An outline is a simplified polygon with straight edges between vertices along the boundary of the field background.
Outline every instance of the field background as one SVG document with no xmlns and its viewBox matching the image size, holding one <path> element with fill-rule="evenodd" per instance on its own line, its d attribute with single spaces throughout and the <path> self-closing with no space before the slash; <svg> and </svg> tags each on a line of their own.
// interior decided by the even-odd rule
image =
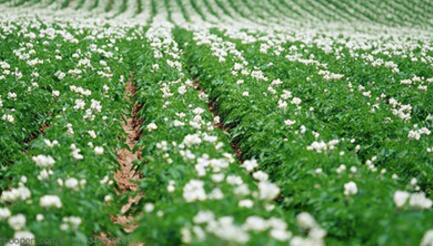
<svg viewBox="0 0 433 246">
<path fill-rule="evenodd" d="M 0 0 L 0 245 L 265 245 L 433 245 L 433 92 L 433 2 L 426 0 L 343 0 L 63 0 Z"/>
</svg>

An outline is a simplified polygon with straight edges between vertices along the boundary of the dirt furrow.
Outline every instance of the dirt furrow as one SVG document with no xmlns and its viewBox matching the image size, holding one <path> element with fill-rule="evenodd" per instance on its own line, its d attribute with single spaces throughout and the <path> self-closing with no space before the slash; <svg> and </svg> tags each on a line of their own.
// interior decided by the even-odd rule
<svg viewBox="0 0 433 246">
<path fill-rule="evenodd" d="M 217 101 L 209 100 L 208 103 L 208 109 L 212 114 L 214 118 L 217 117 L 220 119 L 218 122 L 214 122 L 214 127 L 218 128 L 224 131 L 225 132 L 230 132 L 230 127 L 224 124 L 224 122 L 221 118 L 218 111 L 218 106 L 216 102 Z M 242 164 L 244 160 L 243 155 L 238 143 L 231 141 L 230 140 L 231 147 L 237 158 Z M 198 90 L 200 94 L 206 94 L 206 92 L 203 87 L 202 87 L 198 81 L 194 81 L 194 87 Z"/>
<path fill-rule="evenodd" d="M 128 147 L 117 150 L 117 160 L 119 164 L 119 168 L 115 174 L 114 177 L 118 190 L 118 195 L 130 193 L 136 194 L 128 197 L 128 202 L 122 206 L 118 214 L 120 215 L 112 216 L 113 223 L 121 225 L 122 229 L 127 233 L 133 232 L 138 226 L 136 223 L 133 215 L 128 215 L 128 213 L 133 206 L 138 204 L 143 197 L 143 193 L 141 192 L 136 193 L 138 189 L 138 183 L 141 177 L 135 169 L 133 163 L 141 159 L 141 150 L 135 148 L 135 146 L 140 137 L 140 128 L 143 122 L 138 118 L 138 113 L 141 107 L 141 106 L 135 103 L 130 116 L 124 118 L 124 122 L 122 127 L 126 134 L 125 143 Z M 125 97 L 132 105 L 134 102 L 133 98 L 136 92 L 136 89 L 131 78 L 127 83 L 125 89 Z M 107 235 L 102 232 L 99 237 L 102 242 L 107 246 L 117 245 L 115 241 L 109 239 Z M 143 244 L 135 244 L 128 244 L 137 246 Z"/>
</svg>

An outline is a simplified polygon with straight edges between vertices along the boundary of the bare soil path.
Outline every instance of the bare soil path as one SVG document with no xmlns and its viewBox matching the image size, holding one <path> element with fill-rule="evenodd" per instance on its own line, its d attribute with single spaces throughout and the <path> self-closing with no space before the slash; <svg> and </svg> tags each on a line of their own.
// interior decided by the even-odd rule
<svg viewBox="0 0 433 246">
<path fill-rule="evenodd" d="M 128 215 L 128 211 L 135 205 L 139 203 L 143 196 L 142 192 L 137 193 L 140 176 L 134 168 L 134 162 L 140 160 L 141 156 L 141 150 L 135 148 L 135 146 L 140 137 L 140 128 L 143 122 L 138 118 L 138 113 L 141 107 L 140 105 L 134 103 L 133 98 L 136 92 L 136 87 L 134 86 L 133 79 L 130 79 L 125 86 L 125 96 L 128 102 L 135 105 L 133 105 L 131 114 L 125 118 L 122 127 L 126 134 L 125 143 L 128 147 L 117 150 L 117 160 L 119 164 L 119 168 L 114 176 L 118 189 L 119 195 L 130 193 L 135 194 L 128 197 L 128 202 L 124 205 L 121 208 L 118 215 L 112 216 L 112 222 L 121 225 L 123 229 L 126 233 L 131 233 L 136 229 L 137 225 L 133 215 Z M 116 242 L 108 238 L 107 234 L 101 233 L 100 240 L 107 246 L 116 245 Z M 137 246 L 142 244 L 133 243 L 135 244 L 128 244 Z"/>
</svg>

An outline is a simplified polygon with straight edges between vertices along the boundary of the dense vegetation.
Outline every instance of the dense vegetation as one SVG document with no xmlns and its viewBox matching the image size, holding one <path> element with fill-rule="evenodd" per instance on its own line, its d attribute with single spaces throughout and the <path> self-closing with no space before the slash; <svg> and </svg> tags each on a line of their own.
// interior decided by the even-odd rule
<svg viewBox="0 0 433 246">
<path fill-rule="evenodd" d="M 433 245 L 433 140 L 431 132 L 433 128 L 433 4 L 428 0 L 408 1 L 241 0 L 122 0 L 28 0 L 0 1 L 0 244 L 15 245 L 100 245 L 122 245 L 137 242 L 147 245 L 389 245 Z"/>
</svg>

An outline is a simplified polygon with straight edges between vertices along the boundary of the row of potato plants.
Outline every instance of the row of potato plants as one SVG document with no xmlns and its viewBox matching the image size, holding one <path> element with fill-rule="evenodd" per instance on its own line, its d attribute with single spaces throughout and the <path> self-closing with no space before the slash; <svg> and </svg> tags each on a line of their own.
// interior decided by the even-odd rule
<svg viewBox="0 0 433 246">
<path fill-rule="evenodd" d="M 432 73 L 432 68 L 425 64 L 417 62 L 410 62 L 410 58 L 404 58 L 397 56 L 392 60 L 387 61 L 393 63 L 397 69 L 371 65 L 362 59 L 351 57 L 349 49 L 341 49 L 339 44 L 332 48 L 339 50 L 338 58 L 314 46 L 309 47 L 300 42 L 294 43 L 290 42 L 285 44 L 286 52 L 282 52 L 280 59 L 276 59 L 274 55 L 257 55 L 260 43 L 256 44 L 255 50 L 251 45 L 243 46 L 246 56 L 258 65 L 272 62 L 273 66 L 266 69 L 267 73 L 284 78 L 299 80 L 303 79 L 315 82 L 319 79 L 306 76 L 297 78 L 297 73 L 291 72 L 288 61 L 301 63 L 308 59 L 314 62 L 305 66 L 313 68 L 317 75 L 323 75 L 326 88 L 315 86 L 314 91 L 308 94 L 307 106 L 315 108 L 315 112 L 320 115 L 321 120 L 328 122 L 333 122 L 332 129 L 339 137 L 358 139 L 361 147 L 357 153 L 362 162 L 369 160 L 372 156 L 376 156 L 378 166 L 389 170 L 399 176 L 403 183 L 408 183 L 415 177 L 418 181 L 418 186 L 429 193 L 432 187 L 431 178 L 428 174 L 431 170 L 432 157 L 431 150 L 433 143 L 429 137 L 432 126 L 432 112 L 428 102 L 433 99 L 429 92 L 432 88 L 432 79 L 426 76 Z M 328 96 L 323 102 L 315 100 L 315 95 L 322 92 Z M 330 75 L 342 76 L 340 79 L 330 79 Z M 353 94 L 357 94 L 358 99 L 354 101 Z M 291 58 L 300 56 L 297 61 Z M 317 84 L 311 83 L 312 88 Z M 346 87 L 344 91 L 341 87 Z"/>
<path fill-rule="evenodd" d="M 394 117 L 390 110 L 380 109 L 373 115 L 362 93 L 352 93 L 346 82 L 339 79 L 326 80 L 317 67 L 269 55 L 263 55 L 257 46 L 235 43 L 211 33 L 181 30 L 177 33 L 179 41 L 183 46 L 191 72 L 199 80 L 212 101 L 216 103 L 222 120 L 230 129 L 231 141 L 239 145 L 245 158 L 257 158 L 262 168 L 270 174 L 270 179 L 276 182 L 282 188 L 281 206 L 288 210 L 295 209 L 310 211 L 330 234 L 329 242 L 336 243 L 340 240 L 348 240 L 351 244 L 363 243 L 386 244 L 410 241 L 417 244 L 429 227 L 427 222 L 433 215 L 430 211 L 431 201 L 419 188 L 415 179 L 409 184 L 398 181 L 398 178 L 385 170 L 373 154 L 360 159 L 358 151 L 370 145 L 364 143 L 374 144 L 375 135 L 385 134 L 389 131 L 379 132 L 373 131 L 367 127 L 372 125 L 383 130 L 383 120 L 387 117 Z M 408 139 L 408 134 L 406 130 L 404 136 L 394 141 L 387 139 L 393 145 L 411 144 L 415 148 L 419 148 L 419 143 L 411 143 Z M 409 162 L 408 167 L 393 170 L 401 177 L 407 175 L 406 171 L 410 166 L 423 164 Z M 388 123 L 396 128 L 405 126 L 403 122 L 396 120 Z M 371 227 L 371 221 L 381 222 Z M 416 157 L 410 152 L 411 158 Z M 373 140 L 368 139 L 369 134 Z"/>
<path fill-rule="evenodd" d="M 183 55 L 172 35 L 172 25 L 158 18 L 140 42 L 142 49 L 137 63 L 135 79 L 137 86 L 136 100 L 142 107 L 140 115 L 143 120 L 142 134 L 137 146 L 142 152 L 142 161 L 136 164 L 142 175 L 140 189 L 144 194 L 142 205 L 137 207 L 138 217 L 138 226 L 132 236 L 136 240 L 144 241 L 149 244 L 170 245 L 179 243 L 198 245 L 218 245 L 222 243 L 257 245 L 303 244 L 322 245 L 325 232 L 310 214 L 306 213 L 295 214 L 276 207 L 273 201 L 279 196 L 280 188 L 268 180 L 268 174 L 258 169 L 257 161 L 252 159 L 239 163 L 224 130 L 218 127 L 220 119 L 210 113 L 208 98 L 184 68 Z"/>
<path fill-rule="evenodd" d="M 352 139 L 358 139 L 360 148 L 357 153 L 362 162 L 369 160 L 372 156 L 376 156 L 378 165 L 400 176 L 401 181 L 407 183 L 414 178 L 418 178 L 418 185 L 428 192 L 431 190 L 431 177 L 427 174 L 430 170 L 432 161 L 431 148 L 433 144 L 430 135 L 432 112 L 428 104 L 431 99 L 432 79 L 427 77 L 432 72 L 432 68 L 425 64 L 417 62 L 409 62 L 410 58 L 402 58 L 397 56 L 394 60 L 389 60 L 397 69 L 372 65 L 359 58 L 353 58 L 348 49 L 341 49 L 340 44 L 332 48 L 339 51 L 337 57 L 320 49 L 313 45 L 307 45 L 299 41 L 286 43 L 281 47 L 284 51 L 277 57 L 273 54 L 263 54 L 257 55 L 262 44 L 258 42 L 254 45 L 243 45 L 238 41 L 240 48 L 246 51 L 245 56 L 258 67 L 267 64 L 273 65 L 265 68 L 265 73 L 295 81 L 309 80 L 315 83 L 299 84 L 298 87 L 312 86 L 308 95 L 303 96 L 306 107 L 313 107 L 322 121 L 332 122 L 332 130 L 337 136 Z M 316 100 L 316 95 L 323 93 L 327 96 L 323 102 Z M 292 72 L 292 63 L 305 68 Z M 324 87 L 316 85 L 322 76 Z M 358 94 L 357 100 L 353 100 L 354 94 Z M 309 68 L 309 73 L 302 73 Z M 309 76 L 314 72 L 316 77 Z M 271 92 L 268 87 L 267 93 Z"/>
<path fill-rule="evenodd" d="M 62 47 L 65 52 L 76 45 L 68 43 L 68 41 L 58 40 L 51 42 L 50 37 L 44 33 L 45 38 L 39 38 L 32 33 L 31 23 L 25 23 L 21 26 L 13 23 L 2 22 L 0 29 L 0 37 L 2 45 L 0 52 L 0 79 L 1 83 L 0 92 L 0 133 L 2 137 L 0 139 L 0 162 L 2 166 L 2 176 L 8 165 L 14 161 L 18 153 L 28 148 L 28 142 L 43 129 L 44 124 L 49 121 L 50 116 L 55 115 L 61 108 L 56 104 L 51 85 L 58 79 L 53 75 L 58 71 L 54 69 L 65 70 L 71 67 L 71 63 L 66 61 L 58 64 L 57 68 L 51 64 L 55 61 L 57 47 Z"/>
<path fill-rule="evenodd" d="M 41 244 L 84 245 L 94 243 L 98 235 L 103 232 L 114 237 L 122 237 L 121 227 L 113 223 L 110 216 L 118 213 L 121 204 L 126 203 L 125 199 L 117 195 L 113 176 L 118 167 L 116 150 L 124 146 L 125 133 L 122 128 L 123 117 L 131 110 L 124 98 L 124 86 L 129 74 L 129 66 L 124 61 L 122 52 L 131 48 L 124 38 L 128 29 L 120 29 L 106 26 L 102 28 L 92 24 L 92 28 L 85 24 L 81 25 L 59 22 L 51 23 L 42 23 L 35 19 L 20 24 L 28 24 L 28 28 L 18 29 L 19 21 L 9 24 L 14 34 L 9 33 L 6 39 L 9 45 L 2 47 L 7 62 L 11 64 L 12 69 L 20 68 L 24 75 L 14 87 L 10 82 L 1 86 L 2 91 L 12 89 L 17 95 L 17 101 L 5 103 L 3 110 L 13 111 L 17 122 L 26 121 L 29 129 L 38 128 L 40 123 L 33 115 L 50 116 L 43 130 L 29 142 L 24 152 L 20 152 L 19 146 L 13 150 L 16 156 L 5 172 L 1 182 L 3 188 L 0 198 L 0 234 L 3 241 L 8 238 L 15 240 L 9 242 L 15 246 L 17 241 Z M 4 131 L 19 131 L 13 122 Z M 23 65 L 34 61 L 40 61 L 40 65 Z M 16 62 L 18 56 L 22 61 Z"/>
</svg>

